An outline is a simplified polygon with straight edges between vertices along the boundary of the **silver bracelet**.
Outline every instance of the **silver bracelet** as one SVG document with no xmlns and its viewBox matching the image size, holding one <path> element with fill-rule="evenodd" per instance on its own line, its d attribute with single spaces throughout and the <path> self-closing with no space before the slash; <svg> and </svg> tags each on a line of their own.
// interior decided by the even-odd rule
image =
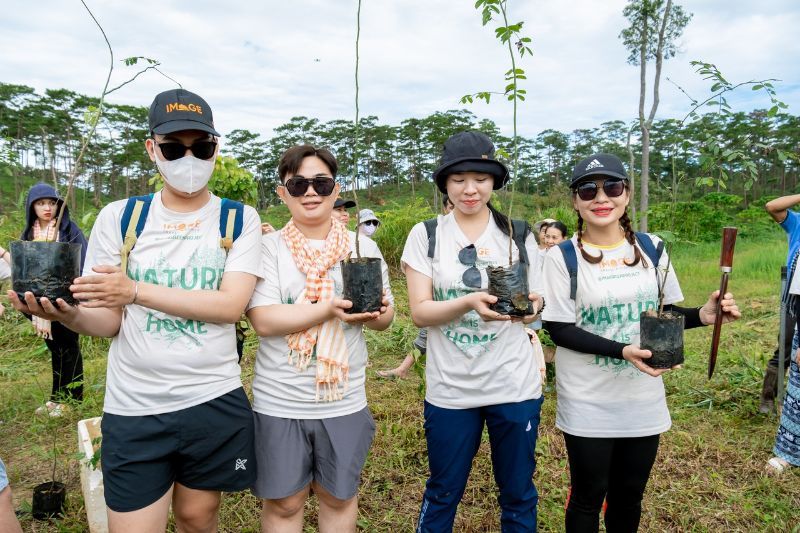
<svg viewBox="0 0 800 533">
<path fill-rule="evenodd" d="M 138 297 L 138 295 L 139 283 L 137 279 L 135 282 L 134 291 L 134 296 L 132 301 L 131 304 L 135 304 L 136 301 Z"/>
</svg>

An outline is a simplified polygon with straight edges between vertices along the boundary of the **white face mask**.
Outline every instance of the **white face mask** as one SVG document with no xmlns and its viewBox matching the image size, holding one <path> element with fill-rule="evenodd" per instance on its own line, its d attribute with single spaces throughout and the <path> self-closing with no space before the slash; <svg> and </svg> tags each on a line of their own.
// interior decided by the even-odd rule
<svg viewBox="0 0 800 533">
<path fill-rule="evenodd" d="M 201 189 L 207 185 L 213 172 L 216 158 L 212 158 L 208 160 L 202 160 L 197 158 L 192 155 L 188 155 L 176 160 L 170 161 L 163 161 L 156 155 L 155 160 L 158 168 L 162 176 L 170 186 L 179 191 L 186 193 L 191 194 Z"/>
<path fill-rule="evenodd" d="M 362 227 L 362 234 L 366 235 L 367 236 L 372 236 L 375 232 L 377 230 L 377 226 L 373 225 L 363 224 Z"/>
</svg>

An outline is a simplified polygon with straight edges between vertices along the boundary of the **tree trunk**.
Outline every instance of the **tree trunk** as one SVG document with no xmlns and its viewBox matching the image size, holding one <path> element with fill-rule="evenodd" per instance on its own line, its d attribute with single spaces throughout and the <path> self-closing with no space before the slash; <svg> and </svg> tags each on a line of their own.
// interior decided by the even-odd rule
<svg viewBox="0 0 800 533">
<path fill-rule="evenodd" d="M 631 218 L 636 228 L 640 228 L 639 221 L 637 217 L 637 210 L 635 202 L 636 198 L 635 196 L 636 188 L 634 154 L 631 141 L 632 126 L 628 131 L 626 143 L 626 148 L 628 153 L 629 159 L 630 187 L 632 198 L 630 203 L 632 212 Z"/>
</svg>

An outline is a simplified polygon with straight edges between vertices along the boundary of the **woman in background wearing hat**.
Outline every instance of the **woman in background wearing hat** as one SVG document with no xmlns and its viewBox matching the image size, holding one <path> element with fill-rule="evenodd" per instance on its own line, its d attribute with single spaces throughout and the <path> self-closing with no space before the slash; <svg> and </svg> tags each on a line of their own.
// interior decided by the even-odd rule
<svg viewBox="0 0 800 533">
<path fill-rule="evenodd" d="M 480 271 L 490 265 L 506 266 L 509 240 L 508 220 L 488 203 L 494 190 L 501 188 L 509 178 L 507 168 L 495 159 L 492 141 L 480 132 L 463 132 L 445 141 L 441 163 L 433 175 L 439 189 L 448 195 L 455 207 L 452 213 L 438 217 L 433 257 L 429 257 L 429 241 L 424 223 L 415 224 L 406 242 L 401 263 L 407 277 L 409 303 L 414 324 L 428 329 L 424 415 L 430 474 L 423 497 L 417 531 L 450 531 L 479 445 L 484 425 L 488 427 L 494 473 L 498 486 L 502 531 L 535 531 L 538 494 L 532 481 L 535 464 L 534 453 L 542 401 L 541 380 L 523 324 L 533 321 L 533 314 L 515 322 L 488 307 L 497 300 L 487 292 L 487 277 Z M 539 287 L 539 269 L 533 265 L 528 272 L 529 287 Z M 536 258 L 536 243 L 532 233 L 525 242 L 529 258 Z M 534 311 L 541 310 L 542 300 L 532 293 Z M 518 260 L 519 250 L 513 245 L 514 261 Z"/>
<path fill-rule="evenodd" d="M 580 162 L 574 169 L 571 185 L 573 206 L 578 215 L 577 232 L 570 242 L 577 252 L 577 290 L 573 301 L 570 292 L 570 279 L 561 246 L 554 246 L 545 256 L 544 283 L 548 306 L 544 314 L 545 326 L 557 347 L 557 426 L 564 434 L 570 467 L 571 487 L 565 518 L 567 532 L 598 532 L 600 510 L 605 497 L 607 504 L 604 520 L 607 532 L 632 532 L 638 529 L 643 493 L 656 457 L 660 434 L 671 427 L 661 375 L 667 369 L 653 369 L 646 364 L 652 352 L 639 348 L 639 312 L 656 308 L 658 300 L 658 279 L 667 271 L 667 254 L 662 252 L 657 271 L 637 242 L 626 209 L 630 199 L 629 180 L 621 161 L 614 155 L 594 154 Z M 714 323 L 719 291 L 713 292 L 701 308 L 682 308 L 673 304 L 684 299 L 671 264 L 664 289 L 664 309 L 684 314 L 686 329 Z M 732 295 L 728 292 L 721 301 L 726 323 L 741 315 Z M 656 245 L 657 237 L 644 235 Z"/>
<path fill-rule="evenodd" d="M 342 198 L 337 198 L 334 203 L 332 215 L 336 218 L 343 224 L 347 227 L 349 223 L 350 219 L 350 215 L 347 209 L 351 208 L 356 206 L 356 202 L 352 200 L 346 200 Z"/>
<path fill-rule="evenodd" d="M 358 232 L 362 235 L 372 238 L 380 224 L 379 220 L 371 209 L 361 209 L 358 214 Z"/>
</svg>

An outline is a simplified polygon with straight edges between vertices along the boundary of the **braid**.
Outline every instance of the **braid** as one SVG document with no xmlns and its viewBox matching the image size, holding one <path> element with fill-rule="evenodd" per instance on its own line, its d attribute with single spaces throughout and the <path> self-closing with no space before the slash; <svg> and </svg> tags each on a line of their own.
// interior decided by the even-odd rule
<svg viewBox="0 0 800 533">
<path fill-rule="evenodd" d="M 642 255 L 640 250 L 636 242 L 635 234 L 632 228 L 632 225 L 626 209 L 619 221 L 624 230 L 626 239 L 632 246 L 634 250 L 634 257 L 633 261 L 629 262 L 626 259 L 624 263 L 628 266 L 634 266 L 640 263 L 640 260 L 643 267 L 648 268 L 648 263 Z"/>
<path fill-rule="evenodd" d="M 577 218 L 577 241 L 578 247 L 582 256 L 588 263 L 593 264 L 597 264 L 601 262 L 603 258 L 603 254 L 601 250 L 599 256 L 593 256 L 588 253 L 584 248 L 582 242 L 583 224 L 583 220 L 578 211 Z"/>
</svg>

